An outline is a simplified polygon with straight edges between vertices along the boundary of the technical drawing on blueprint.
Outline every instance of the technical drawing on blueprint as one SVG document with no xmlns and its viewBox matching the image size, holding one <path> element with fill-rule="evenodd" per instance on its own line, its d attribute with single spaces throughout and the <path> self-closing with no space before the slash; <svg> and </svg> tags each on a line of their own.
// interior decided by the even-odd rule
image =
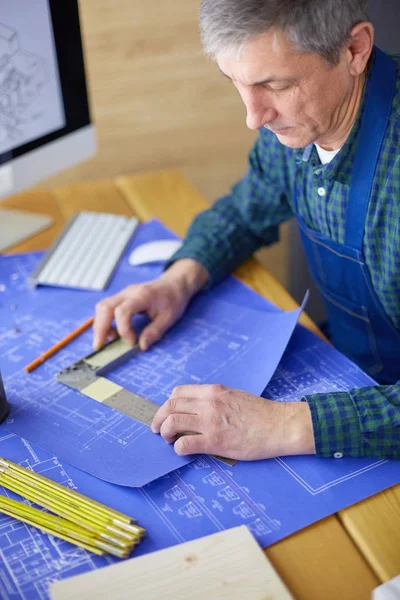
<svg viewBox="0 0 400 600">
<path fill-rule="evenodd" d="M 0 455 L 33 468 L 135 517 L 148 531 L 148 537 L 139 548 L 138 554 L 148 552 L 245 523 L 263 546 L 268 546 L 310 524 L 399 482 L 398 463 L 368 459 L 321 459 L 314 457 L 289 457 L 248 463 L 242 462 L 230 467 L 210 457 L 203 456 L 140 488 L 134 489 L 109 484 L 85 473 L 28 442 L 8 433 L 3 424 L 0 428 Z M 0 286 L 0 360 L 6 379 L 20 369 L 23 348 L 19 344 L 27 334 L 31 345 L 28 358 L 34 358 L 38 352 L 89 316 L 94 296 L 82 294 L 81 304 L 76 304 L 76 293 L 57 290 L 50 297 L 75 304 L 76 313 L 73 318 L 57 318 L 57 313 L 45 311 L 38 326 L 29 311 L 36 301 L 37 289 L 26 290 L 26 279 L 36 266 L 37 254 L 2 259 L 2 282 Z M 57 541 L 32 529 L 0 517 L 0 597 L 46 600 L 48 581 L 105 565 L 104 559 Z M 263 396 L 277 400 L 297 400 L 309 393 L 350 389 L 373 384 L 372 380 L 334 349 L 298 325 L 283 357 Z M 96 424 L 103 437 L 119 445 L 130 441 L 129 431 L 117 422 L 106 424 L 100 414 L 93 412 L 93 432 L 90 419 L 83 419 L 72 404 L 65 406 L 65 414 L 80 425 L 83 436 L 93 436 Z M 57 357 L 55 364 L 48 362 L 31 379 L 38 400 L 41 396 L 39 382 L 49 382 L 57 370 L 86 353 L 90 344 L 90 332 L 85 336 Z M 236 303 L 258 310 L 278 311 L 231 278 L 218 289 L 229 293 Z M 165 231 L 160 224 L 153 223 L 138 232 L 137 244 L 146 241 L 143 236 L 165 238 Z M 131 274 L 125 261 L 107 293 L 114 293 Z M 135 386 L 143 391 L 147 383 L 144 365 L 140 365 L 140 372 L 136 375 Z M 130 375 L 124 364 L 112 376 L 128 383 Z M 149 280 L 157 275 L 156 269 L 141 270 Z M 169 385 L 165 373 L 157 374 L 160 386 Z M 52 432 L 45 422 L 43 428 L 47 436 Z M 215 294 L 220 300 L 225 295 L 216 289 Z M 184 371 L 190 363 L 183 361 Z M 227 345 L 238 341 L 230 338 Z"/>
<path fill-rule="evenodd" d="M 134 489 L 110 484 L 77 469 L 15 435 L 4 433 L 0 439 L 0 455 L 8 458 L 130 515 L 146 528 L 147 535 L 135 555 L 143 554 L 243 524 L 250 529 L 262 547 L 266 547 L 308 525 L 399 481 L 397 470 L 389 462 L 364 460 L 342 461 L 301 458 L 291 465 L 291 473 L 281 465 L 280 459 L 238 464 L 232 468 L 210 457 L 200 456 L 190 464 L 164 476 L 141 488 Z M 51 581 L 105 566 L 116 559 L 95 556 L 26 525 L 0 515 L 0 597 L 6 599 L 46 600 L 48 585 Z M 305 380 L 314 367 L 305 364 L 302 372 Z M 285 370 L 292 370 L 289 348 Z M 338 375 L 346 378 L 346 371 L 339 366 Z M 306 489 L 303 482 L 313 485 L 315 492 Z M 0 494 L 11 493 L 0 487 Z M 303 390 L 300 384 L 296 392 L 301 394 Z M 325 483 L 317 488 L 315 482 Z M 299 374 L 297 365 L 293 370 Z M 335 483 L 335 488 L 328 483 Z"/>
<path fill-rule="evenodd" d="M 91 315 L 100 294 L 51 288 L 27 288 L 26 275 L 32 263 L 32 255 L 1 258 L 1 269 L 4 288 L 0 295 L 0 358 L 7 391 L 12 410 L 4 425 L 9 430 L 28 439 L 73 464 L 108 481 L 124 485 L 142 485 L 194 459 L 190 457 L 180 457 L 146 426 L 57 382 L 56 374 L 90 352 L 92 332 L 87 331 L 33 372 L 27 375 L 23 367 Z M 155 346 L 146 353 L 141 353 L 106 375 L 115 383 L 160 405 L 167 399 L 175 386 L 192 383 L 218 383 L 260 394 L 276 367 L 298 318 L 299 312 L 265 312 L 227 302 L 209 295 L 197 297 L 179 323 Z M 118 270 L 108 294 L 125 286 L 134 276 L 132 266 L 130 271 Z M 134 239 L 139 245 L 141 232 L 149 230 L 147 225 L 141 228 Z M 99 455 L 108 460 L 98 460 Z"/>
<path fill-rule="evenodd" d="M 10 434 L 0 437 L 0 455 L 6 456 L 22 465 L 69 487 L 80 491 L 131 515 L 147 530 L 147 536 L 134 554 L 139 555 L 186 541 L 217 531 L 245 523 L 262 544 L 268 533 L 279 528 L 279 524 L 252 501 L 248 489 L 242 489 L 228 473 L 223 471 L 215 460 L 202 456 L 188 467 L 163 477 L 155 483 L 138 490 L 134 490 L 105 483 L 72 467 L 17 436 Z M 0 519 L 0 595 L 1 599 L 24 598 L 31 600 L 45 600 L 47 596 L 49 582 L 113 563 L 117 559 L 97 556 L 4 515 Z M 17 498 L 13 493 L 0 486 L 0 494 Z"/>
<path fill-rule="evenodd" d="M 55 54 L 49 9 L 47 0 L 36 0 L 34 10 L 29 0 L 0 0 L 0 154 L 58 129 L 62 128 L 65 124 L 58 70 Z M 7 14 L 7 22 L 4 22 L 1 16 Z M 21 20 L 21 15 L 27 16 Z M 42 93 L 45 88 L 46 94 Z"/>
</svg>

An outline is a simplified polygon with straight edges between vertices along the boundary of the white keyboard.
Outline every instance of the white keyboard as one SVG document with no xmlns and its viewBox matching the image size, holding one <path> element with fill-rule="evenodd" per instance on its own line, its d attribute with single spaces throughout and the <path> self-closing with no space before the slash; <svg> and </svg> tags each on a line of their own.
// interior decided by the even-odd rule
<svg viewBox="0 0 400 600">
<path fill-rule="evenodd" d="M 37 268 L 31 278 L 32 282 L 36 285 L 44 285 L 93 290 L 102 290 L 106 287 L 121 256 L 139 223 L 138 219 L 118 215 L 85 211 L 79 213 L 69 222 Z"/>
</svg>

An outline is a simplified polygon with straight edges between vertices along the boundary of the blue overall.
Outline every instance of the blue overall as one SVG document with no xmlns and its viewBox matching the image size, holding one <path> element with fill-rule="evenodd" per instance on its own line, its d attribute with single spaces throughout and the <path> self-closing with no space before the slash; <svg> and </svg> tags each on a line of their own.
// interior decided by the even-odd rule
<svg viewBox="0 0 400 600">
<path fill-rule="evenodd" d="M 299 172 L 295 183 L 294 207 L 306 256 L 311 273 L 322 294 L 326 308 L 332 344 L 382 384 L 396 383 L 400 378 L 400 334 L 389 319 L 373 287 L 363 251 L 363 242 L 366 219 L 377 162 L 388 123 L 395 89 L 396 69 L 394 62 L 378 48 L 374 48 L 375 58 L 371 74 L 367 84 L 365 111 L 362 117 L 360 135 L 354 163 L 347 208 L 344 243 L 340 244 L 307 227 L 298 213 L 298 198 Z"/>
</svg>

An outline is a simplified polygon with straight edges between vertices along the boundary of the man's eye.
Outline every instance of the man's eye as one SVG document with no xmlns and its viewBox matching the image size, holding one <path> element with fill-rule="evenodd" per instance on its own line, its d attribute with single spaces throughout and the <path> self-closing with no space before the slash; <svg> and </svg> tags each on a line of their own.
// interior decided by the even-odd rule
<svg viewBox="0 0 400 600">
<path fill-rule="evenodd" d="M 292 86 L 288 85 L 276 86 L 273 87 L 268 84 L 265 84 L 265 87 L 270 91 L 275 92 L 279 92 L 287 90 Z"/>
</svg>

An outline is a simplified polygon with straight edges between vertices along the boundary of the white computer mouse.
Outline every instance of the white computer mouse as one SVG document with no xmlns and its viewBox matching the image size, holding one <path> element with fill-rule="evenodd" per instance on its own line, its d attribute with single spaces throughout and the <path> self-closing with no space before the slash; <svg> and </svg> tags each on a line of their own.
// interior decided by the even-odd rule
<svg viewBox="0 0 400 600">
<path fill-rule="evenodd" d="M 167 240 L 161 240 L 144 243 L 139 246 L 132 251 L 129 257 L 129 264 L 136 266 L 154 263 L 160 263 L 165 262 L 181 247 L 182 243 L 180 240 L 173 240 L 169 239 Z"/>
</svg>

